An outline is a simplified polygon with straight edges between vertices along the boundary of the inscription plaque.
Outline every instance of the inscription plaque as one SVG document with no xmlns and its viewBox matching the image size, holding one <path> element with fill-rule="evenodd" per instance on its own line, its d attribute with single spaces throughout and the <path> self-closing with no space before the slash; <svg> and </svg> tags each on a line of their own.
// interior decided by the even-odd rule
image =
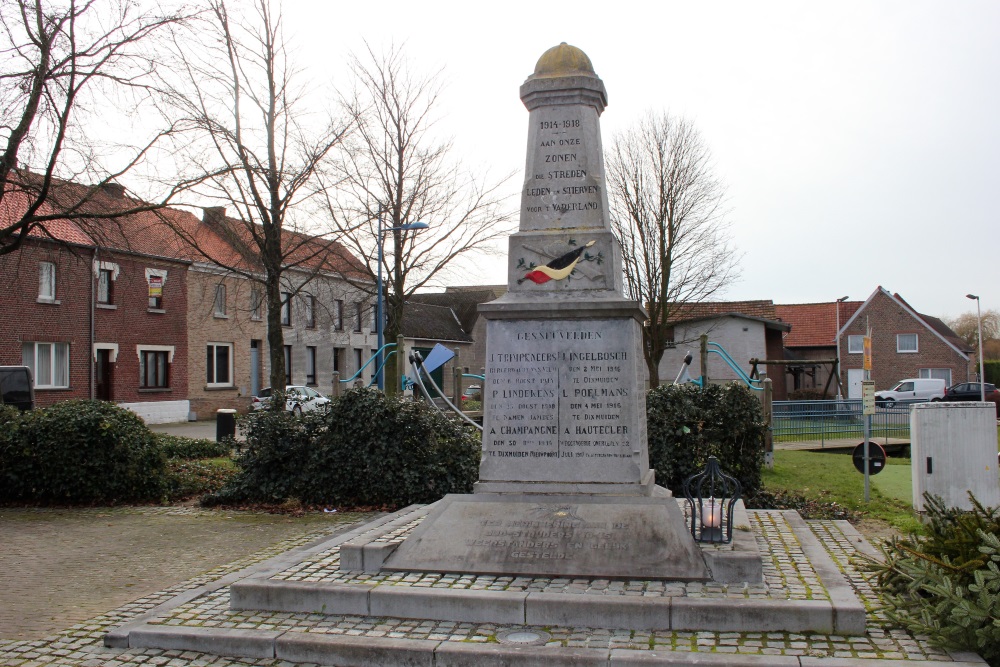
<svg viewBox="0 0 1000 667">
<path fill-rule="evenodd" d="M 485 416 L 480 480 L 560 481 L 570 479 L 579 482 L 637 482 L 641 476 L 639 456 L 645 432 L 637 411 L 637 373 L 638 351 L 633 322 L 622 319 L 576 320 L 491 320 L 488 330 L 489 342 L 484 400 L 488 408 Z"/>
</svg>

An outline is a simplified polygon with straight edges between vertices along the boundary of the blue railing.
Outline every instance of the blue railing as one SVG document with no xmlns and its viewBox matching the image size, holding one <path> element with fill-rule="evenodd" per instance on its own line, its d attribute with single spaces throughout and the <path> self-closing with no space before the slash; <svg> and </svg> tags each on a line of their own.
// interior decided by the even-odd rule
<svg viewBox="0 0 1000 667">
<path fill-rule="evenodd" d="M 377 359 L 380 353 L 388 350 L 380 365 L 374 371 L 369 386 L 373 385 L 377 382 L 377 378 L 379 374 L 384 368 L 389 358 L 396 353 L 396 343 L 387 343 L 375 353 L 359 368 L 355 374 L 348 378 L 339 380 L 342 384 L 354 382 L 357 378 L 361 376 L 362 372 Z"/>
</svg>

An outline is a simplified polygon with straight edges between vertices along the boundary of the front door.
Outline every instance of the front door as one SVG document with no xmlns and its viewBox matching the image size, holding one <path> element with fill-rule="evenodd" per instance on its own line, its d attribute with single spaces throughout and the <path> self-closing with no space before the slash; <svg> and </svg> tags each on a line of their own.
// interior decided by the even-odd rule
<svg viewBox="0 0 1000 667">
<path fill-rule="evenodd" d="M 864 378 L 864 369 L 848 369 L 848 399 L 862 399 L 862 382 Z"/>
<path fill-rule="evenodd" d="M 96 349 L 95 366 L 95 398 L 99 400 L 111 401 L 113 397 L 112 384 L 112 375 L 111 350 L 107 349 Z"/>
</svg>

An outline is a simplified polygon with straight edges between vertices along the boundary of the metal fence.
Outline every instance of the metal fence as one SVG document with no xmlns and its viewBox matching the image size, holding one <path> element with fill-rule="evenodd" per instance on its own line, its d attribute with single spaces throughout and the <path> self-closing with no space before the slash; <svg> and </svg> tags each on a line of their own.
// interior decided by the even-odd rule
<svg viewBox="0 0 1000 667">
<path fill-rule="evenodd" d="M 845 440 L 864 441 L 864 419 L 861 399 L 842 400 L 798 401 L 773 401 L 773 437 L 775 443 L 800 442 L 815 442 L 821 445 L 842 446 Z M 907 440 L 909 436 L 909 425 L 910 404 L 896 404 L 891 407 L 877 406 L 876 414 L 872 416 L 871 439 L 876 440 Z"/>
</svg>

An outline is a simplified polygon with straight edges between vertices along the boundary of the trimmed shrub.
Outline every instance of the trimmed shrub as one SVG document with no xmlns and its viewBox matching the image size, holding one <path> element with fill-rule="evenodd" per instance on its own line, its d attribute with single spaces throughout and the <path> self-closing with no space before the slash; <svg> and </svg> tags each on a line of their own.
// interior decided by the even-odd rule
<svg viewBox="0 0 1000 667">
<path fill-rule="evenodd" d="M 197 460 L 177 458 L 172 458 L 167 460 L 167 498 L 172 501 L 180 500 L 220 490 L 236 473 L 236 469 L 231 459 L 207 459 Z"/>
<path fill-rule="evenodd" d="M 1000 360 L 984 359 L 983 365 L 984 369 L 985 382 L 1000 386 Z"/>
<path fill-rule="evenodd" d="M 387 397 L 375 389 L 350 390 L 330 404 L 329 409 L 295 417 L 283 412 L 261 411 L 243 418 L 242 427 L 248 438 L 245 453 L 237 462 L 241 472 L 221 491 L 206 498 L 206 504 L 249 502 L 279 503 L 292 498 L 308 503 L 347 506 L 396 506 L 433 501 L 448 493 L 469 493 L 477 477 L 480 454 L 479 433 L 448 420 L 423 403 Z"/>
<path fill-rule="evenodd" d="M 144 423 L 135 413 L 106 401 L 64 401 L 48 408 L 24 413 L 5 425 L 0 463 L 5 484 L 0 491 L 2 499 L 63 504 L 159 500 L 165 492 L 165 457 L 156 445 L 154 437 Z M 0 419 L 11 419 L 6 413 Z"/>
<path fill-rule="evenodd" d="M 724 472 L 736 478 L 741 485 L 743 497 L 754 496 L 760 488 L 764 441 L 767 428 L 759 400 L 748 387 L 734 383 L 725 385 L 710 385 L 703 390 L 695 384 L 661 386 L 647 392 L 647 424 L 650 465 L 656 472 L 657 483 L 667 487 L 676 495 L 683 496 L 683 480 L 704 469 L 709 456 L 717 456 Z"/>
<path fill-rule="evenodd" d="M 198 439 L 172 435 L 163 433 L 153 433 L 157 445 L 167 458 L 194 459 L 223 457 L 231 454 L 233 447 L 233 442 L 228 440 L 221 442 L 209 439 Z"/>
<path fill-rule="evenodd" d="M 881 546 L 883 560 L 867 559 L 868 569 L 876 573 L 876 579 L 883 596 L 887 616 L 914 633 L 926 635 L 940 645 L 978 652 L 994 667 L 1000 666 L 1000 508 L 984 507 L 969 493 L 973 508 L 971 512 L 946 507 L 939 497 L 924 494 L 928 523 L 926 537 L 912 535 L 906 538 L 895 538 Z"/>
</svg>

